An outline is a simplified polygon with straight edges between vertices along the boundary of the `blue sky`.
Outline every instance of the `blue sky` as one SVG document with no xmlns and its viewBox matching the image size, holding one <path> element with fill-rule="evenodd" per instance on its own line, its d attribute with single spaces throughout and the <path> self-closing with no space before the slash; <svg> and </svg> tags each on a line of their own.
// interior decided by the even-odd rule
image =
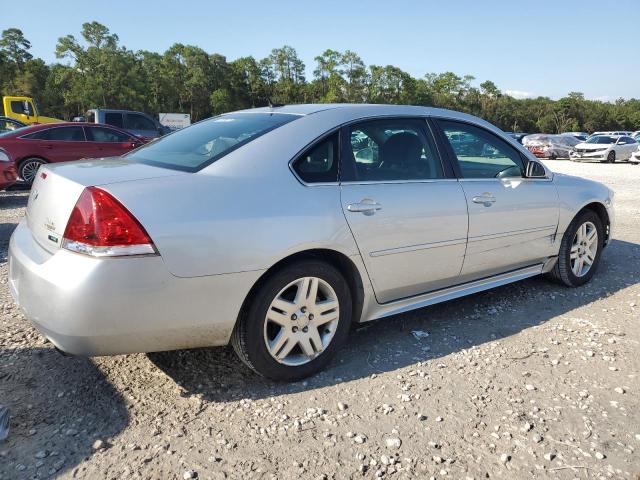
<svg viewBox="0 0 640 480">
<path fill-rule="evenodd" d="M 349 49 L 358 53 L 367 64 L 395 65 L 417 77 L 429 72 L 451 71 L 475 76 L 478 82 L 492 79 L 502 91 L 511 91 L 514 96 L 543 95 L 558 98 L 571 91 L 581 91 L 589 98 L 612 100 L 619 98 L 640 98 L 640 62 L 637 49 L 640 41 L 640 3 L 636 0 L 619 0 L 611 4 L 588 0 L 581 1 L 567 0 L 524 2 L 482 0 L 428 1 L 358 1 L 354 0 L 290 1 L 247 0 L 234 2 L 141 0 L 73 1 L 30 0 L 1 10 L 0 29 L 15 27 L 21 28 L 33 46 L 32 53 L 50 62 L 56 61 L 54 51 L 58 37 L 68 34 L 78 35 L 83 22 L 95 20 L 107 25 L 128 49 L 162 51 L 177 42 L 196 45 L 211 53 L 221 53 L 231 60 L 248 54 L 261 59 L 273 48 L 288 44 L 294 47 L 306 65 L 309 79 L 314 67 L 313 58 L 327 48 L 343 51 Z"/>
</svg>

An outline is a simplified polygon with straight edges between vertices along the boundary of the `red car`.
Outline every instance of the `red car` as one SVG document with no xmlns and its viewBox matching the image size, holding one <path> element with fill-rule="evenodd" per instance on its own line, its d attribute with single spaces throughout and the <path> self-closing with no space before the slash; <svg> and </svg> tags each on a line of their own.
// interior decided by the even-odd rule
<svg viewBox="0 0 640 480">
<path fill-rule="evenodd" d="M 0 148 L 4 149 L 17 165 L 19 177 L 28 184 L 32 183 L 38 168 L 43 164 L 69 161 L 87 158 L 95 158 L 119 156 L 143 144 L 144 140 L 125 131 L 108 125 L 73 122 L 35 125 L 8 132 L 0 135 Z"/>
<path fill-rule="evenodd" d="M 16 168 L 15 163 L 6 151 L 0 148 L 0 190 L 3 190 L 14 184 L 17 179 L 17 172 Z"/>
</svg>

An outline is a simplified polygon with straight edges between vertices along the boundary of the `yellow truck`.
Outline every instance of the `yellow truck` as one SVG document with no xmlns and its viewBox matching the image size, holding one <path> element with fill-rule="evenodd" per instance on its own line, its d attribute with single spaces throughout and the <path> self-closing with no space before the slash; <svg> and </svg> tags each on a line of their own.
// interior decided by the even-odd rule
<svg viewBox="0 0 640 480">
<path fill-rule="evenodd" d="M 36 107 L 36 104 L 33 98 L 22 96 L 5 96 L 3 99 L 4 114 L 5 116 L 19 121 L 27 125 L 62 122 L 63 120 L 40 115 Z"/>
</svg>

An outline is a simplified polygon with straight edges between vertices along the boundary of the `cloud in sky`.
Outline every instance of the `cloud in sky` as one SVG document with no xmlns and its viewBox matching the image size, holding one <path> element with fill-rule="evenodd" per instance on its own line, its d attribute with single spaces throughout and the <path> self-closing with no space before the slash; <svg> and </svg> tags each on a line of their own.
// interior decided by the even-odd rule
<svg viewBox="0 0 640 480">
<path fill-rule="evenodd" d="M 511 90 L 507 89 L 506 91 L 505 89 L 505 94 L 514 98 L 519 99 L 531 98 L 535 98 L 538 96 L 532 92 L 517 90 Z"/>
</svg>

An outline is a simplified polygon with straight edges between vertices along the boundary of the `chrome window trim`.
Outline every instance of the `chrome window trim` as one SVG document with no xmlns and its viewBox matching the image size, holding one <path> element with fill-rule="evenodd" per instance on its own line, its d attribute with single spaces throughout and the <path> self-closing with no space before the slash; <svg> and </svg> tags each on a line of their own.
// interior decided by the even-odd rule
<svg viewBox="0 0 640 480">
<path fill-rule="evenodd" d="M 389 184 L 397 184 L 420 183 L 428 183 L 451 182 L 458 182 L 458 179 L 452 178 L 444 178 L 442 179 L 423 179 L 401 180 L 391 180 L 361 181 L 351 181 L 339 182 L 340 185 L 366 185 Z"/>
<path fill-rule="evenodd" d="M 420 115 L 384 114 L 380 115 L 370 116 L 348 121 L 338 125 L 330 130 L 317 137 L 312 141 L 307 144 L 294 155 L 288 162 L 289 169 L 300 183 L 304 186 L 308 187 L 359 184 L 375 184 L 398 183 L 419 183 L 448 180 L 449 181 L 457 181 L 457 178 L 428 179 L 416 180 L 363 181 L 333 182 L 324 182 L 310 183 L 306 182 L 299 177 L 293 167 L 293 163 L 309 148 L 323 139 L 337 132 L 339 135 L 341 129 L 356 124 L 370 121 L 394 119 L 414 119 L 425 123 L 427 132 L 431 135 L 443 172 L 446 175 L 444 163 L 444 158 L 438 147 L 438 143 L 434 133 L 429 124 L 428 119 L 433 115 Z M 342 146 L 339 146 L 340 152 L 339 161 L 342 162 L 341 154 Z M 338 179 L 340 176 L 340 169 L 338 169 Z"/>
</svg>

